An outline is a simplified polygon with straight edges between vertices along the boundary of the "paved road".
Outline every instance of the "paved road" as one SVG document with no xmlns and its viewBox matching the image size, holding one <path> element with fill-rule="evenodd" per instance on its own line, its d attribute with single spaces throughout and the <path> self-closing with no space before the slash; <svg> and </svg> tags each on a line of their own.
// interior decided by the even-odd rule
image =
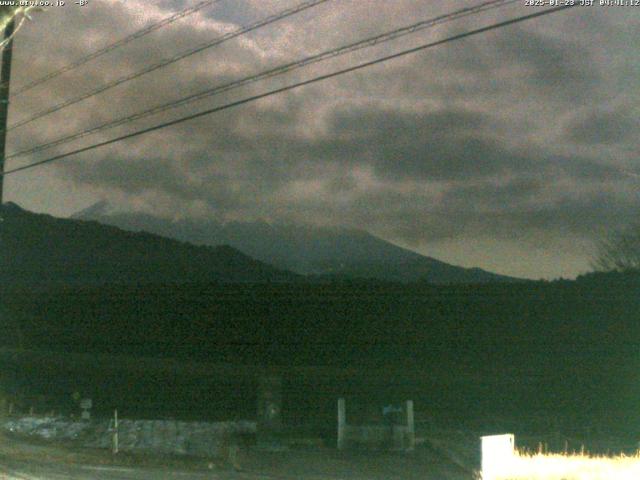
<svg viewBox="0 0 640 480">
<path fill-rule="evenodd" d="M 301 476 L 293 475 L 271 475 L 254 472 L 210 470 L 195 471 L 141 467 L 128 467 L 69 464 L 57 462 L 14 460 L 6 457 L 0 457 L 0 480 L 161 480 L 301 480 Z M 322 475 L 304 474 L 303 480 L 347 480 L 346 478 Z M 356 480 L 364 480 L 366 477 L 361 477 Z"/>
<path fill-rule="evenodd" d="M 243 472 L 222 472 L 216 471 L 208 472 L 204 471 L 200 472 L 146 468 L 142 467 L 138 468 L 105 466 L 79 465 L 65 465 L 57 463 L 36 462 L 18 462 L 2 459 L 0 465 L 0 480 L 117 480 L 167 480 L 171 479 L 182 480 L 274 480 L 276 477 Z"/>
<path fill-rule="evenodd" d="M 68 464 L 51 462 L 19 461 L 0 457 L 0 480 L 170 480 L 305 480 L 379 480 L 381 476 L 356 470 L 347 475 L 321 475 L 306 473 L 293 475 L 289 474 L 264 474 L 255 472 L 210 470 L 195 471 L 142 467 L 128 467 Z M 425 469 L 420 477 L 425 480 L 436 479 L 441 480 L 446 479 L 459 480 L 471 478 L 466 475 L 454 474 L 450 471 L 429 471 Z M 395 472 L 391 476 L 382 478 L 396 479 L 417 478 L 413 476 L 407 478 L 400 472 Z"/>
<path fill-rule="evenodd" d="M 280 452 L 267 452 L 248 449 L 243 453 L 240 464 L 243 470 L 237 471 L 206 459 L 184 459 L 180 461 L 158 457 L 127 455 L 115 460 L 108 452 L 98 452 L 20 441 L 0 436 L 0 480 L 163 480 L 167 479 L 188 480 L 443 480 L 469 480 L 473 477 L 468 470 L 433 448 L 424 448 L 411 455 L 368 452 L 340 452 L 330 449 L 291 450 Z"/>
</svg>

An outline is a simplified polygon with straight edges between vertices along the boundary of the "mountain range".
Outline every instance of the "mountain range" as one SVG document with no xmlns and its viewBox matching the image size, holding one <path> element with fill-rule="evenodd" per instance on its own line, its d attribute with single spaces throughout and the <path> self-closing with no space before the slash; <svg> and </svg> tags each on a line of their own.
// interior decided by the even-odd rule
<svg viewBox="0 0 640 480">
<path fill-rule="evenodd" d="M 281 269 L 308 276 L 364 278 L 384 281 L 405 282 L 423 281 L 438 284 L 504 282 L 516 281 L 517 279 L 493 273 L 477 268 L 465 268 L 449 264 L 394 245 L 363 230 L 337 227 L 321 227 L 302 225 L 271 224 L 264 222 L 228 222 L 184 220 L 171 220 L 137 212 L 116 212 L 103 200 L 71 217 L 80 220 L 90 220 L 135 232 L 143 231 L 197 245 L 213 246 L 227 244 L 253 258 Z"/>
</svg>

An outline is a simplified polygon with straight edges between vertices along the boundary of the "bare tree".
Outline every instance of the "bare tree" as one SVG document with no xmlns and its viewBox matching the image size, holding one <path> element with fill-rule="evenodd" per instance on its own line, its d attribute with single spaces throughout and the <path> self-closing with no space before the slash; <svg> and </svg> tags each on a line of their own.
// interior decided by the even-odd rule
<svg viewBox="0 0 640 480">
<path fill-rule="evenodd" d="M 640 271 L 640 223 L 633 226 L 615 232 L 611 234 L 597 245 L 597 251 L 593 264 L 594 268 L 601 271 L 617 271 L 621 272 L 636 271 Z"/>
</svg>

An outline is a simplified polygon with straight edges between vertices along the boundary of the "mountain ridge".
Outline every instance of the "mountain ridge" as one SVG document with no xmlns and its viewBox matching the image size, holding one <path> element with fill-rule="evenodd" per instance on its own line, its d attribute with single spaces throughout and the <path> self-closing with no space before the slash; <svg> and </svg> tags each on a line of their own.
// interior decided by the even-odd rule
<svg viewBox="0 0 640 480">
<path fill-rule="evenodd" d="M 207 245 L 228 244 L 251 257 L 282 269 L 309 276 L 339 275 L 356 278 L 409 283 L 419 281 L 424 281 L 437 284 L 460 283 L 512 282 L 525 280 L 486 271 L 477 267 L 468 268 L 448 264 L 444 262 L 395 245 L 364 230 L 344 227 L 317 227 L 309 225 L 283 224 L 270 224 L 264 221 L 242 222 L 195 221 L 186 219 L 170 220 L 139 212 L 120 212 L 110 211 L 108 203 L 101 201 L 74 215 L 76 219 L 91 220 L 115 226 L 127 231 L 145 231 L 197 245 Z"/>
<path fill-rule="evenodd" d="M 214 247 L 194 245 L 145 232 L 131 232 L 93 221 L 57 218 L 49 215 L 32 213 L 12 203 L 0 206 L 0 237 L 3 247 L 0 251 L 0 282 L 25 285 L 60 284 L 66 285 L 216 282 L 222 283 L 237 282 L 286 282 L 300 280 L 298 275 L 260 262 L 227 245 Z"/>
</svg>

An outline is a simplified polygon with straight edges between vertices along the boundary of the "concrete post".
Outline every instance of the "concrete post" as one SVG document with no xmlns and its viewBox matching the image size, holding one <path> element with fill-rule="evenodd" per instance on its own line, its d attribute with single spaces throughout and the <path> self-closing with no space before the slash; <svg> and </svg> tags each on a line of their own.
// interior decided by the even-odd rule
<svg viewBox="0 0 640 480">
<path fill-rule="evenodd" d="M 343 450 L 345 446 L 346 414 L 346 404 L 344 398 L 338 398 L 338 423 L 337 442 L 337 446 L 338 450 Z"/>
<path fill-rule="evenodd" d="M 407 400 L 406 403 L 407 427 L 407 442 L 406 449 L 409 451 L 413 451 L 415 447 L 415 430 L 414 411 L 414 407 L 413 400 Z"/>
<path fill-rule="evenodd" d="M 282 441 L 282 380 L 280 376 L 270 375 L 265 376 L 261 376 L 258 381 L 257 432 L 257 442 L 259 448 L 271 450 L 278 450 L 283 448 Z"/>
<path fill-rule="evenodd" d="M 93 405 L 91 399 L 87 398 L 80 400 L 81 414 L 81 419 L 87 421 L 91 419 L 91 409 Z"/>
</svg>

